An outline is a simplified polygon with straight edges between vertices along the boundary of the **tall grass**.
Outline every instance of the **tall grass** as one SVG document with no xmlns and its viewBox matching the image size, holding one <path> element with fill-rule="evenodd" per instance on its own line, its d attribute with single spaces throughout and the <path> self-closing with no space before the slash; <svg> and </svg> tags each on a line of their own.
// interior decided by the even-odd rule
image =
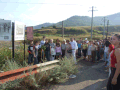
<svg viewBox="0 0 120 90">
<path fill-rule="evenodd" d="M 22 79 L 18 79 L 14 81 L 8 82 L 4 84 L 0 85 L 0 89 L 3 90 L 23 90 L 21 89 L 26 90 L 37 90 L 42 88 L 46 88 L 48 85 L 52 85 L 53 84 L 65 82 L 68 78 L 68 76 L 72 74 L 76 74 L 78 71 L 77 67 L 76 67 L 74 62 L 72 58 L 67 58 L 65 57 L 64 59 L 60 60 L 59 67 L 57 67 L 53 69 L 48 71 L 40 72 L 38 74 L 34 74 L 26 77 Z M 7 60 L 5 64 L 5 66 L 8 65 L 6 66 L 8 67 L 4 67 L 5 70 L 10 70 L 17 69 L 23 67 L 23 66 L 19 64 L 15 61 L 9 60 Z M 30 70 L 30 74 L 31 72 L 33 70 Z M 51 88 L 49 87 L 48 87 L 49 89 Z M 27 67 L 27 64 L 26 65 Z"/>
</svg>

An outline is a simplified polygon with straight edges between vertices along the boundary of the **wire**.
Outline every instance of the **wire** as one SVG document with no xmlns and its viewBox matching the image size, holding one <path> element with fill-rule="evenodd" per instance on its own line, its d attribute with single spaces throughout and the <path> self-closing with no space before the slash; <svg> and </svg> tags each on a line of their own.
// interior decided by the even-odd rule
<svg viewBox="0 0 120 90">
<path fill-rule="evenodd" d="M 56 3 L 31 3 L 19 2 L 0 2 L 1 3 L 9 3 L 22 4 L 54 4 Z M 83 6 L 79 4 L 55 4 L 57 5 L 76 5 Z"/>
</svg>

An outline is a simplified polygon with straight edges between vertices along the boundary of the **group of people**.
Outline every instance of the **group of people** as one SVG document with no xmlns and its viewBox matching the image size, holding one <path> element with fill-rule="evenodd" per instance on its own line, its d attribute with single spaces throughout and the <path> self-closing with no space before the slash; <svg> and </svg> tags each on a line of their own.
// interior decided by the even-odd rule
<svg viewBox="0 0 120 90">
<path fill-rule="evenodd" d="M 56 43 L 53 43 L 53 39 L 48 40 L 44 35 L 42 41 L 38 42 L 37 40 L 35 43 L 35 45 L 33 45 L 33 41 L 31 41 L 29 46 L 28 49 L 29 55 L 28 60 L 28 64 L 29 64 L 33 63 L 33 59 L 34 57 L 34 64 L 42 63 L 45 58 L 46 58 L 47 61 L 52 61 L 52 60 L 64 58 L 66 56 L 68 58 L 73 57 L 73 58 L 75 62 L 75 64 L 77 64 L 76 59 L 76 50 L 78 49 L 77 42 L 73 39 L 75 38 L 71 38 L 71 41 L 67 40 L 63 40 L 61 44 L 59 39 L 56 40 Z"/>
<path fill-rule="evenodd" d="M 33 57 L 34 59 L 34 64 L 42 63 L 42 58 L 43 60 L 45 56 L 47 60 L 48 61 L 52 61 L 52 60 L 64 58 L 66 56 L 68 58 L 72 57 L 75 62 L 75 64 L 77 64 L 76 59 L 76 55 L 79 59 L 79 57 L 83 56 L 83 60 L 85 60 L 95 62 L 100 62 L 98 61 L 103 60 L 105 63 L 105 67 L 107 67 L 109 71 L 109 78 L 107 86 L 107 90 L 120 90 L 120 86 L 119 88 L 120 82 L 120 48 L 120 35 L 116 34 L 110 38 L 102 40 L 96 40 L 88 41 L 86 37 L 84 41 L 81 37 L 80 39 L 76 41 L 75 38 L 71 38 L 69 42 L 69 40 L 63 40 L 60 44 L 60 40 L 58 39 L 57 38 L 56 43 L 53 43 L 53 39 L 50 39 L 50 42 L 44 35 L 42 41 L 38 42 L 37 40 L 35 43 L 35 45 L 33 45 L 33 41 L 31 41 L 30 46 L 28 48 L 29 56 L 28 60 L 28 64 L 31 64 L 33 61 Z"/>
</svg>

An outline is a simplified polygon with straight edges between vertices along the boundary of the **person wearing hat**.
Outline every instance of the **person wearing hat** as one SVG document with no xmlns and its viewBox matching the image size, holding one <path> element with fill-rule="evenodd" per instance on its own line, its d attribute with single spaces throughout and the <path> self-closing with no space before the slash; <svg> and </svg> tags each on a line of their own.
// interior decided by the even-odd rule
<svg viewBox="0 0 120 90">
<path fill-rule="evenodd" d="M 88 45 L 89 42 L 86 37 L 85 39 L 85 41 Z"/>
</svg>

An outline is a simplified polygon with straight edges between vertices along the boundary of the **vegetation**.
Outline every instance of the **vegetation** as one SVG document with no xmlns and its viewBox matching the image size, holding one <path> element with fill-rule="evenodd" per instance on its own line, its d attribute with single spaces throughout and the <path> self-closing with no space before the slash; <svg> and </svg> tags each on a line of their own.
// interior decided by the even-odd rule
<svg viewBox="0 0 120 90">
<path fill-rule="evenodd" d="M 0 85 L 0 89 L 5 90 L 23 90 L 21 89 L 26 90 L 36 90 L 40 88 L 45 88 L 45 87 L 49 85 L 47 84 L 52 84 L 64 82 L 69 78 L 69 75 L 74 74 L 76 74 L 78 71 L 77 67 L 76 67 L 74 62 L 72 58 L 72 57 L 68 59 L 66 57 L 62 60 L 60 60 L 60 66 L 48 71 L 40 72 L 41 73 L 31 75 L 26 77 L 22 79 L 18 79 L 14 81 L 8 82 L 4 84 Z M 15 69 L 20 68 L 23 66 L 19 64 L 15 61 L 14 62 L 11 60 L 7 60 L 5 64 L 6 65 L 8 66 L 4 68 L 6 69 L 4 70 L 11 70 Z M 25 65 L 27 66 L 26 62 Z M 50 90 L 50 87 L 49 88 Z"/>
</svg>

